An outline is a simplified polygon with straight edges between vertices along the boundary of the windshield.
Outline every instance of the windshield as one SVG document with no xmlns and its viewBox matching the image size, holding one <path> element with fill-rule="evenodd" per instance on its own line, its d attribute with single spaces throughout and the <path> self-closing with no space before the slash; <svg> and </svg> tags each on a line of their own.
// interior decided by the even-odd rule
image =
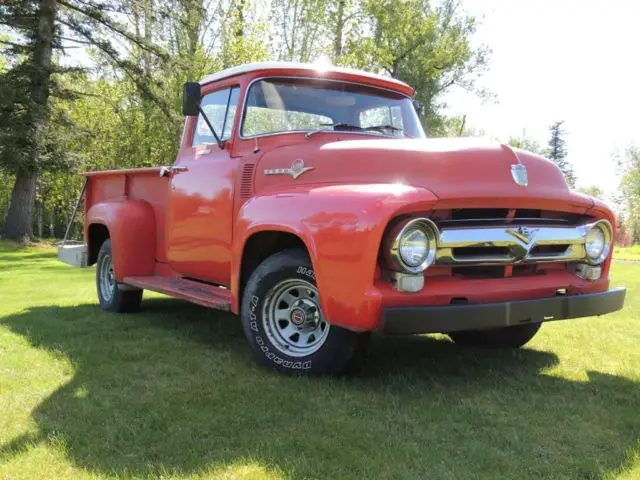
<svg viewBox="0 0 640 480">
<path fill-rule="evenodd" d="M 263 79 L 253 84 L 248 92 L 241 132 L 243 137 L 285 132 L 325 130 L 354 131 L 375 135 L 392 136 L 406 138 L 423 138 L 424 134 L 411 99 L 401 94 L 381 89 L 346 82 L 292 78 Z"/>
</svg>

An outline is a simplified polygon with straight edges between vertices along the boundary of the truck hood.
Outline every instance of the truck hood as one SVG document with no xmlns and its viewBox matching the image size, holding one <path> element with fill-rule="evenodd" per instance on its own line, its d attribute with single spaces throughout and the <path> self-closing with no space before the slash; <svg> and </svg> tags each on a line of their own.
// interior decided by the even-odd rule
<svg viewBox="0 0 640 480">
<path fill-rule="evenodd" d="M 470 207 L 479 202 L 486 204 L 489 200 L 502 202 L 508 207 L 510 202 L 531 204 L 528 200 L 542 199 L 554 202 L 567 202 L 577 209 L 588 209 L 594 205 L 590 197 L 570 191 L 561 172 L 553 162 L 537 155 L 501 144 L 480 139 L 356 139 L 352 136 L 331 135 L 336 140 L 327 142 L 318 135 L 309 139 L 276 148 L 264 153 L 257 166 L 255 186 L 257 193 L 267 190 L 314 184 L 373 184 L 396 183 L 425 188 L 432 192 L 443 203 L 460 203 Z M 512 166 L 520 164 L 527 168 L 528 186 L 517 185 L 512 174 Z M 308 170 L 296 177 L 280 169 L 298 170 L 302 166 Z"/>
</svg>

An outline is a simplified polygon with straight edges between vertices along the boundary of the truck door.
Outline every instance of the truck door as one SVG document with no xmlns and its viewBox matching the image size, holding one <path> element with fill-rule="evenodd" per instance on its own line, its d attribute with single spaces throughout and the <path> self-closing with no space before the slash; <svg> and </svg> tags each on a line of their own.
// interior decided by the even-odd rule
<svg viewBox="0 0 640 480">
<path fill-rule="evenodd" d="M 167 261 L 174 270 L 184 276 L 205 280 L 225 285 L 229 285 L 232 232 L 232 214 L 234 182 L 239 160 L 231 157 L 228 146 L 223 149 L 219 147 L 201 115 L 197 119 L 193 134 L 185 132 L 186 137 L 192 136 L 191 145 L 183 145 L 171 172 L 166 219 Z M 227 87 L 204 95 L 201 104 L 216 132 L 224 141 L 230 137 L 237 106 L 239 87 Z"/>
</svg>

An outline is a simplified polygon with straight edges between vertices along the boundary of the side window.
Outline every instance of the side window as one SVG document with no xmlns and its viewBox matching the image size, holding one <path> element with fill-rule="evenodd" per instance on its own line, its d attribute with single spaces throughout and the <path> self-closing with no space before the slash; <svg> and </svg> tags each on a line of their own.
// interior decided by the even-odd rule
<svg viewBox="0 0 640 480">
<path fill-rule="evenodd" d="M 404 129 L 402 115 L 402 111 L 400 106 L 380 106 L 361 111 L 359 117 L 360 127 L 367 128 L 375 126 L 381 126 L 390 125 L 400 129 Z"/>
<path fill-rule="evenodd" d="M 221 90 L 205 95 L 202 99 L 201 105 L 209 120 L 216 132 L 222 140 L 229 138 L 235 117 L 239 95 L 239 87 L 234 87 Z M 192 145 L 198 145 L 215 143 L 215 139 L 208 127 L 202 115 L 199 115 L 196 124 Z"/>
</svg>

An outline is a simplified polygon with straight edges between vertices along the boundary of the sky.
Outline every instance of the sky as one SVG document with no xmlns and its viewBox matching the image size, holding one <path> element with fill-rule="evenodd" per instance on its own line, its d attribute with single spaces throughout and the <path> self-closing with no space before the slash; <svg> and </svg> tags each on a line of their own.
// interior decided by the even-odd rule
<svg viewBox="0 0 640 480">
<path fill-rule="evenodd" d="M 450 114 L 466 114 L 468 125 L 504 142 L 511 136 L 526 136 L 546 146 L 549 136 L 549 126 L 556 121 L 564 119 L 569 160 L 573 165 L 578 178 L 578 186 L 597 185 L 609 194 L 615 193 L 619 180 L 619 172 L 613 154 L 624 149 L 632 143 L 640 146 L 640 0 L 463 0 L 463 9 L 481 22 L 473 42 L 487 45 L 492 51 L 489 60 L 489 69 L 477 83 L 495 93 L 496 101 L 483 103 L 475 95 L 457 90 L 450 92 L 445 99 Z"/>
</svg>

